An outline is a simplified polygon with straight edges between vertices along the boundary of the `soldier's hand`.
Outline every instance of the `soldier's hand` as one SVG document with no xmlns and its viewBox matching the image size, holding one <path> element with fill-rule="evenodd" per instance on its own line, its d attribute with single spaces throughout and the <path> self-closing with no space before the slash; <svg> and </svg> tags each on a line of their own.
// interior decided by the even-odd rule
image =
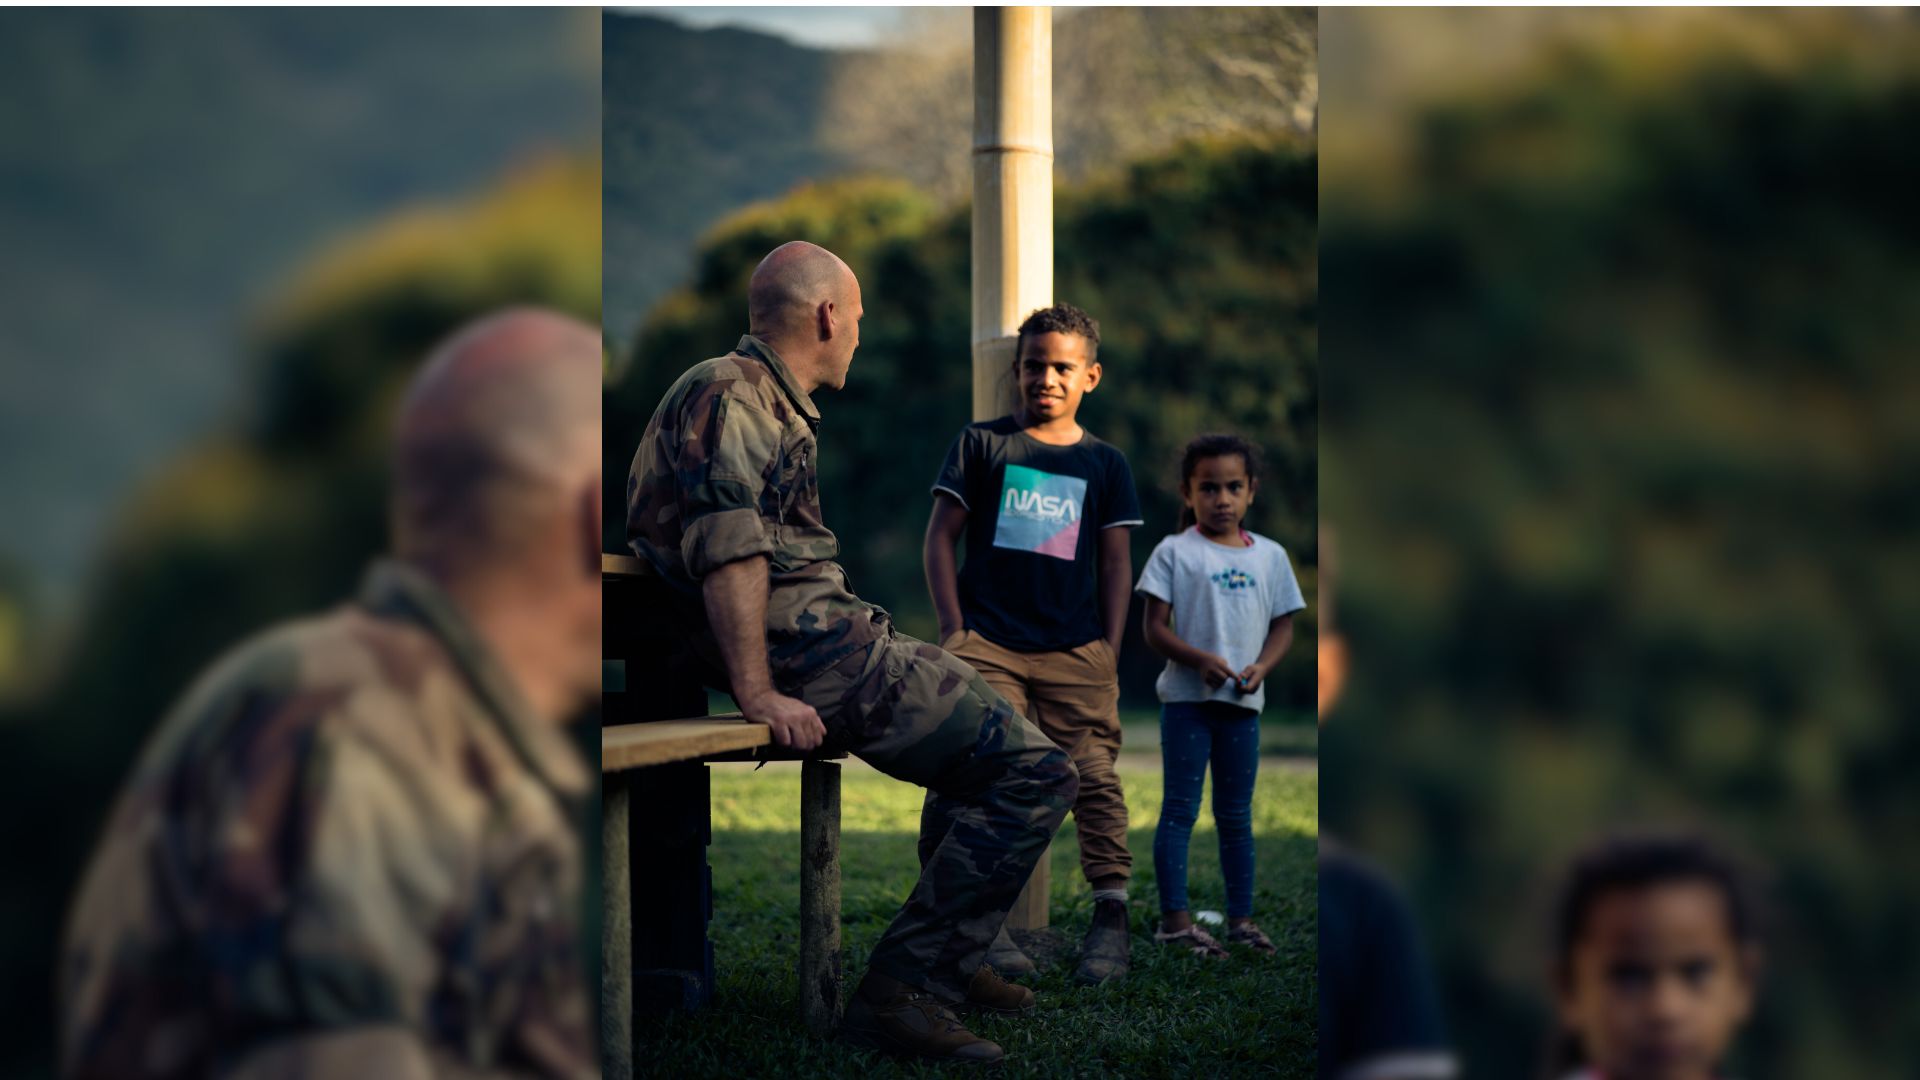
<svg viewBox="0 0 1920 1080">
<path fill-rule="evenodd" d="M 824 725 L 814 708 L 801 701 L 770 690 L 739 703 L 744 716 L 749 722 L 763 723 L 770 727 L 773 740 L 777 745 L 805 751 L 815 749 L 826 738 Z"/>
</svg>

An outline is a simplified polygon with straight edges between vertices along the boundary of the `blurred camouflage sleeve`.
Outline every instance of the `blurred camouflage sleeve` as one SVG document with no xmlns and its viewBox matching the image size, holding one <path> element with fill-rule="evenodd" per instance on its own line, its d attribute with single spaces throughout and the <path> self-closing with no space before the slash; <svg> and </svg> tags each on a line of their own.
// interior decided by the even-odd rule
<svg viewBox="0 0 1920 1080">
<path fill-rule="evenodd" d="M 282 1080 L 289 1077 L 351 1077 L 357 1080 L 436 1080 L 483 1075 L 460 1069 L 445 1061 L 434 1061 L 418 1033 L 396 1026 L 367 1026 L 334 1032 L 288 1037 L 246 1057 L 233 1068 L 221 1074 L 223 1080 Z"/>
<path fill-rule="evenodd" d="M 423 823 L 434 819 L 432 808 L 415 805 L 426 793 L 387 749 L 359 737 L 326 731 L 309 770 L 306 812 L 312 823 L 308 857 L 291 869 L 281 955 L 275 964 L 285 978 L 286 1007 L 299 1010 L 299 1022 L 321 1026 L 374 1022 L 416 1022 L 435 985 L 441 963 L 432 925 L 464 867 L 446 861 L 446 853 L 434 851 Z M 268 1012 L 280 1003 L 263 1000 L 257 1003 Z M 264 972 L 254 985 L 271 985 Z"/>
<path fill-rule="evenodd" d="M 777 470 L 784 425 L 764 408 L 726 391 L 726 384 L 717 384 L 715 392 L 691 403 L 679 461 L 680 512 L 684 530 L 680 550 L 689 575 L 699 579 L 726 563 L 759 555 L 770 555 L 776 547 L 763 516 L 770 478 Z"/>
<path fill-rule="evenodd" d="M 590 1008 L 579 962 L 580 849 L 568 807 L 587 779 L 564 739 L 488 689 L 503 678 L 423 577 L 377 565 L 356 604 L 272 630 L 240 646 L 206 673 L 160 726 L 122 796 L 76 897 L 60 965 L 63 1071 L 76 1080 L 207 1077 L 594 1076 Z"/>
<path fill-rule="evenodd" d="M 283 882 L 232 880 L 227 895 L 236 908 L 233 929 L 256 944 L 272 940 L 277 948 L 237 950 L 254 961 L 229 973 L 237 1009 L 264 1038 L 228 1074 L 236 1080 L 300 1075 L 413 1078 L 504 1077 L 518 1073 L 475 1068 L 422 1036 L 445 1020 L 445 981 L 452 977 L 479 988 L 526 977 L 505 969 L 487 941 L 465 941 L 474 928 L 467 920 L 449 916 L 458 895 L 477 892 L 503 907 L 517 908 L 511 889 L 503 892 L 473 852 L 460 850 L 437 820 L 447 817 L 449 790 L 433 790 L 411 774 L 402 746 L 337 728 L 320 730 L 294 802 L 309 834 L 304 857 L 282 868 Z M 251 877 L 238 862 L 229 870 L 238 880 Z"/>
</svg>

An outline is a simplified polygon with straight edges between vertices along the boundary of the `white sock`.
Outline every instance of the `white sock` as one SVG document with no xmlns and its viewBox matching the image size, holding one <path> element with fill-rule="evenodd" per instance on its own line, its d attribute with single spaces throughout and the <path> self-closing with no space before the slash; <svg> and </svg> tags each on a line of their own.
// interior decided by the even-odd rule
<svg viewBox="0 0 1920 1080">
<path fill-rule="evenodd" d="M 1124 904 L 1128 899 L 1128 892 L 1124 887 L 1115 889 L 1092 889 L 1092 897 L 1095 901 L 1108 900 L 1115 900 Z"/>
</svg>

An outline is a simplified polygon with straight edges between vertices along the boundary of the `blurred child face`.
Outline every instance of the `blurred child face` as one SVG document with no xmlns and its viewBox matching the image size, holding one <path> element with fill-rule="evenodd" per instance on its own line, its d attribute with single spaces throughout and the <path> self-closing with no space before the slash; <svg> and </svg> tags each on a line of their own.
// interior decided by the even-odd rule
<svg viewBox="0 0 1920 1080">
<path fill-rule="evenodd" d="M 1182 483 L 1181 493 L 1202 533 L 1219 538 L 1237 537 L 1240 525 L 1254 497 L 1255 483 L 1248 474 L 1246 460 L 1239 453 L 1199 459 L 1189 476 Z"/>
<path fill-rule="evenodd" d="M 1562 1024 L 1582 1039 L 1588 1063 L 1612 1080 L 1703 1080 L 1710 1078 L 1750 1010 L 1755 957 L 1736 942 L 1729 924 L 1726 899 L 1716 885 L 1695 881 L 1677 881 L 1613 890 L 1598 897 L 1589 912 L 1585 929 L 1568 956 L 1559 1003 Z"/>
<path fill-rule="evenodd" d="M 1338 699 L 1343 688 L 1347 665 L 1347 658 L 1344 640 L 1340 635 L 1329 632 L 1323 628 L 1318 635 L 1317 660 L 1317 706 L 1319 722 L 1323 725 L 1329 711 Z"/>
<path fill-rule="evenodd" d="M 1077 334 L 1047 332 L 1025 336 L 1014 367 L 1023 406 L 1030 422 L 1035 424 L 1075 417 L 1083 395 L 1099 384 L 1101 368 L 1088 357 L 1088 340 Z"/>
</svg>

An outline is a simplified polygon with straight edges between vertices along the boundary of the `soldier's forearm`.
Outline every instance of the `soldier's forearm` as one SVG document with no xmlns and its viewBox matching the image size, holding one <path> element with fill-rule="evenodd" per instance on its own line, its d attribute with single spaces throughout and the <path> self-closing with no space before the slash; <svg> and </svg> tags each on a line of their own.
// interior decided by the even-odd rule
<svg viewBox="0 0 1920 1080">
<path fill-rule="evenodd" d="M 772 690 L 766 650 L 766 615 L 769 591 L 768 560 L 763 554 L 727 563 L 709 573 L 702 583 L 704 606 L 718 647 L 724 661 L 736 702 Z"/>
</svg>

